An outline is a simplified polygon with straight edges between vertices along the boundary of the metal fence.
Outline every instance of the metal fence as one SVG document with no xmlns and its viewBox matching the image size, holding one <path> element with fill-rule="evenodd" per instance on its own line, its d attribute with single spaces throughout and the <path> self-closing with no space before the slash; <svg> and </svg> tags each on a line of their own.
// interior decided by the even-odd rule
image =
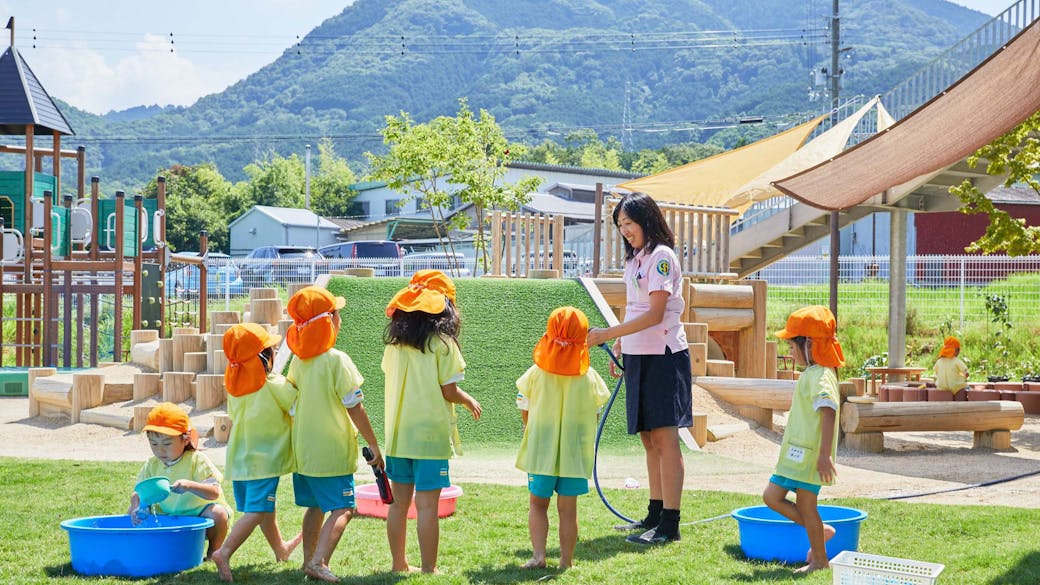
<svg viewBox="0 0 1040 585">
<path fill-rule="evenodd" d="M 996 295 L 1003 297 L 1007 303 L 1011 319 L 1016 320 L 1040 320 L 1040 255 L 1023 257 L 951 255 L 947 256 L 911 256 L 907 258 L 906 294 L 908 310 L 918 319 L 931 323 L 948 323 L 960 329 L 966 324 L 991 320 L 992 316 L 986 307 L 986 297 Z M 810 304 L 828 305 L 828 275 L 829 259 L 825 256 L 791 256 L 777 262 L 749 277 L 766 280 L 768 284 L 770 312 L 784 313 L 794 307 Z M 889 274 L 890 263 L 888 256 L 842 256 L 839 261 L 839 305 L 854 306 L 862 317 L 887 323 Z"/>
</svg>

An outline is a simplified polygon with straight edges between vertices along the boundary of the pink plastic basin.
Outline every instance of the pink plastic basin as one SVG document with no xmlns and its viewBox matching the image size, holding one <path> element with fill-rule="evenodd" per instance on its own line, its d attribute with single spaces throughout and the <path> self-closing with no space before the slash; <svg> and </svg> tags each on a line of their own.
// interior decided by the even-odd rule
<svg viewBox="0 0 1040 585">
<path fill-rule="evenodd" d="M 386 518 L 390 507 L 381 501 L 376 484 L 365 484 L 355 487 L 355 497 L 357 508 L 357 513 L 364 516 Z M 456 509 L 456 501 L 464 492 L 459 486 L 452 485 L 447 488 L 442 489 L 438 504 L 438 517 L 442 518 L 452 515 Z M 407 517 L 413 519 L 417 516 L 413 498 L 407 513 Z"/>
</svg>

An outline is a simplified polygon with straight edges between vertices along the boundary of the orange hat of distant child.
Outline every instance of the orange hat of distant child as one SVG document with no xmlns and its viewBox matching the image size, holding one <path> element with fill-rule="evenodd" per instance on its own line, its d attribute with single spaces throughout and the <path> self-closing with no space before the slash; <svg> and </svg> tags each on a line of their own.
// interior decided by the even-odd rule
<svg viewBox="0 0 1040 585">
<path fill-rule="evenodd" d="M 812 362 L 827 367 L 839 367 L 844 366 L 845 362 L 841 346 L 836 336 L 836 321 L 832 313 L 827 307 L 812 305 L 794 311 L 788 318 L 785 328 L 776 332 L 776 336 L 783 339 L 790 339 L 796 337 L 806 337 L 812 340 Z"/>
<path fill-rule="evenodd" d="M 535 347 L 533 354 L 535 364 L 543 370 L 559 375 L 576 376 L 585 374 L 589 366 L 589 353 L 586 341 L 589 326 L 587 317 L 581 310 L 570 306 L 556 308 L 549 317 L 545 333 Z"/>
<path fill-rule="evenodd" d="M 333 313 L 345 307 L 345 299 L 339 296 L 335 296 L 322 287 L 309 286 L 298 291 L 291 297 L 287 306 L 287 311 L 295 323 L 289 327 L 286 336 L 286 341 L 291 351 L 299 358 L 306 359 L 322 354 L 334 346 L 336 340 L 337 330 L 333 323 Z"/>
<path fill-rule="evenodd" d="M 455 301 L 456 295 L 456 288 L 452 279 L 439 270 L 422 270 L 417 272 L 412 276 L 409 285 L 397 292 L 386 307 L 386 317 L 392 317 L 394 310 L 399 309 L 406 312 L 420 311 L 436 315 L 444 311 L 448 300 Z"/>
<path fill-rule="evenodd" d="M 939 353 L 939 357 L 948 358 L 955 357 L 960 349 L 960 341 L 955 337 L 949 336 L 944 339 L 943 347 Z"/>
<path fill-rule="evenodd" d="M 225 332 L 223 338 L 223 349 L 228 362 L 225 371 L 225 386 L 230 396 L 241 397 L 257 391 L 266 383 L 267 371 L 260 354 L 262 350 L 277 345 L 281 340 L 281 335 L 271 335 L 265 326 L 254 323 L 234 324 Z"/>
<path fill-rule="evenodd" d="M 174 403 L 168 402 L 163 402 L 151 409 L 148 414 L 143 430 L 156 432 L 164 435 L 177 437 L 187 435 L 191 448 L 197 448 L 199 437 L 186 412 Z"/>
</svg>

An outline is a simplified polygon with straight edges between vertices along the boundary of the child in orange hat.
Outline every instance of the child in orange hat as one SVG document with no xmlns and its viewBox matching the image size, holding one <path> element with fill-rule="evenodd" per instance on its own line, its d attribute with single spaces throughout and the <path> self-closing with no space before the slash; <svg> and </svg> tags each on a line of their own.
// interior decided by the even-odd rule
<svg viewBox="0 0 1040 585">
<path fill-rule="evenodd" d="M 967 380 L 969 376 L 968 368 L 959 357 L 960 349 L 960 341 L 955 337 L 949 336 L 944 339 L 944 344 L 934 365 L 934 370 L 937 388 L 947 390 L 956 395 L 961 390 L 967 387 Z"/>
<path fill-rule="evenodd" d="M 438 504 L 441 490 L 450 486 L 448 459 L 454 454 L 461 454 L 453 404 L 462 404 L 478 420 L 481 414 L 481 405 L 456 384 L 464 379 L 465 364 L 458 344 L 459 314 L 455 306 L 456 287 L 449 277 L 437 270 L 422 270 L 413 275 L 408 286 L 396 293 L 385 310 L 390 320 L 384 334 L 385 348 L 381 366 L 385 376 L 385 422 L 386 472 L 391 481 L 394 502 L 388 507 L 387 534 L 392 556 L 392 572 L 413 571 L 406 558 L 407 512 L 414 495 L 422 572 L 435 572 L 439 540 Z"/>
<path fill-rule="evenodd" d="M 818 511 L 817 502 L 821 485 L 832 485 L 836 477 L 834 461 L 838 437 L 837 431 L 839 402 L 838 380 L 835 369 L 845 364 L 842 349 L 836 337 L 836 321 L 830 310 L 822 306 L 809 306 L 792 312 L 784 329 L 776 333 L 776 337 L 788 340 L 795 363 L 805 368 L 798 380 L 781 445 L 781 452 L 775 471 L 763 494 L 763 500 L 772 509 L 805 528 L 810 545 L 806 565 L 796 572 L 805 573 L 830 567 L 825 544 L 835 533 L 833 527 L 823 524 Z M 795 491 L 795 503 L 786 498 L 788 491 Z"/>
<path fill-rule="evenodd" d="M 234 324 L 223 336 L 223 349 L 229 361 L 225 371 L 225 386 L 228 394 L 227 411 L 232 423 L 226 456 L 226 471 L 233 484 L 236 507 L 243 516 L 238 519 L 222 546 L 211 555 L 222 581 L 233 581 L 229 559 L 259 525 L 278 561 L 285 561 L 302 540 L 301 534 L 289 541 L 283 541 L 276 519 L 275 502 L 280 476 L 293 472 L 293 458 L 290 440 L 291 426 L 290 412 L 297 395 L 296 388 L 281 375 L 272 371 L 276 347 L 282 336 L 270 334 L 265 326 L 253 323 Z"/>
<path fill-rule="evenodd" d="M 611 396 L 598 372 L 589 368 L 589 353 L 587 343 L 588 319 L 578 308 L 566 306 L 554 310 L 549 317 L 546 330 L 533 352 L 534 364 L 517 381 L 517 405 L 521 411 L 525 429 L 515 467 L 528 473 L 529 501 L 529 527 L 533 556 L 521 568 L 544 568 L 548 530 L 548 509 L 553 492 L 558 494 L 560 569 L 571 567 L 578 533 L 577 496 L 589 493 L 588 482 L 594 466 L 594 449 L 598 412 Z"/>
<path fill-rule="evenodd" d="M 358 432 L 362 435 L 374 453 L 373 465 L 383 468 L 382 456 L 367 413 L 363 405 L 362 376 L 348 355 L 334 347 L 341 322 L 339 312 L 345 305 L 345 300 L 320 287 L 310 286 L 300 290 L 290 298 L 287 309 L 294 322 L 287 331 L 286 340 L 295 357 L 290 364 L 287 378 L 298 390 L 291 437 L 295 468 L 293 479 L 296 504 L 307 508 L 303 522 L 304 571 L 309 577 L 332 582 L 339 580 L 329 567 L 330 559 L 356 508 L 353 477 L 358 465 Z"/>
<path fill-rule="evenodd" d="M 206 530 L 208 546 L 206 555 L 207 559 L 221 546 L 227 533 L 230 515 L 230 510 L 224 498 L 221 486 L 222 475 L 215 465 L 203 454 L 197 451 L 198 434 L 185 411 L 175 404 L 166 401 L 152 408 L 147 417 L 144 429 L 153 454 L 144 465 L 137 476 L 138 482 L 154 477 L 165 477 L 169 479 L 171 494 L 160 502 L 152 505 L 152 513 L 159 514 L 189 516 L 199 516 L 211 519 L 215 524 Z M 131 496 L 128 513 L 134 525 L 140 522 L 140 496 L 135 492 Z"/>
</svg>

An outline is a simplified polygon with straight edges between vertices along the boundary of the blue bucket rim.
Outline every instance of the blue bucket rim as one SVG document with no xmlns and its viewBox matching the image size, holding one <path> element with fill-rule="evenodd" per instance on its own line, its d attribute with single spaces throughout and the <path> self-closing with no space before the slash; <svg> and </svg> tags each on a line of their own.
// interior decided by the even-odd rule
<svg viewBox="0 0 1040 585">
<path fill-rule="evenodd" d="M 732 517 L 741 522 L 756 523 L 760 524 L 795 525 L 793 521 L 782 517 L 777 519 L 756 517 L 746 515 L 747 510 L 752 510 L 769 509 L 768 506 L 762 505 L 741 507 L 731 512 Z M 827 505 L 819 505 L 818 509 L 833 509 L 848 510 L 856 513 L 855 515 L 847 518 L 831 519 L 823 520 L 828 524 L 840 524 L 845 523 L 860 522 L 864 520 L 868 517 L 868 513 L 862 510 L 845 506 Z"/>
<path fill-rule="evenodd" d="M 60 523 L 61 528 L 69 532 L 98 532 L 107 534 L 128 533 L 133 533 L 137 534 L 160 531 L 165 532 L 174 532 L 205 529 L 211 528 L 215 524 L 212 519 L 199 516 L 187 516 L 165 515 L 166 517 L 187 518 L 194 521 L 188 523 L 171 526 L 147 526 L 143 525 L 124 527 L 103 527 L 78 525 L 79 522 L 101 519 L 116 518 L 126 518 L 127 514 L 121 515 L 108 515 L 83 517 L 65 520 Z"/>
</svg>

